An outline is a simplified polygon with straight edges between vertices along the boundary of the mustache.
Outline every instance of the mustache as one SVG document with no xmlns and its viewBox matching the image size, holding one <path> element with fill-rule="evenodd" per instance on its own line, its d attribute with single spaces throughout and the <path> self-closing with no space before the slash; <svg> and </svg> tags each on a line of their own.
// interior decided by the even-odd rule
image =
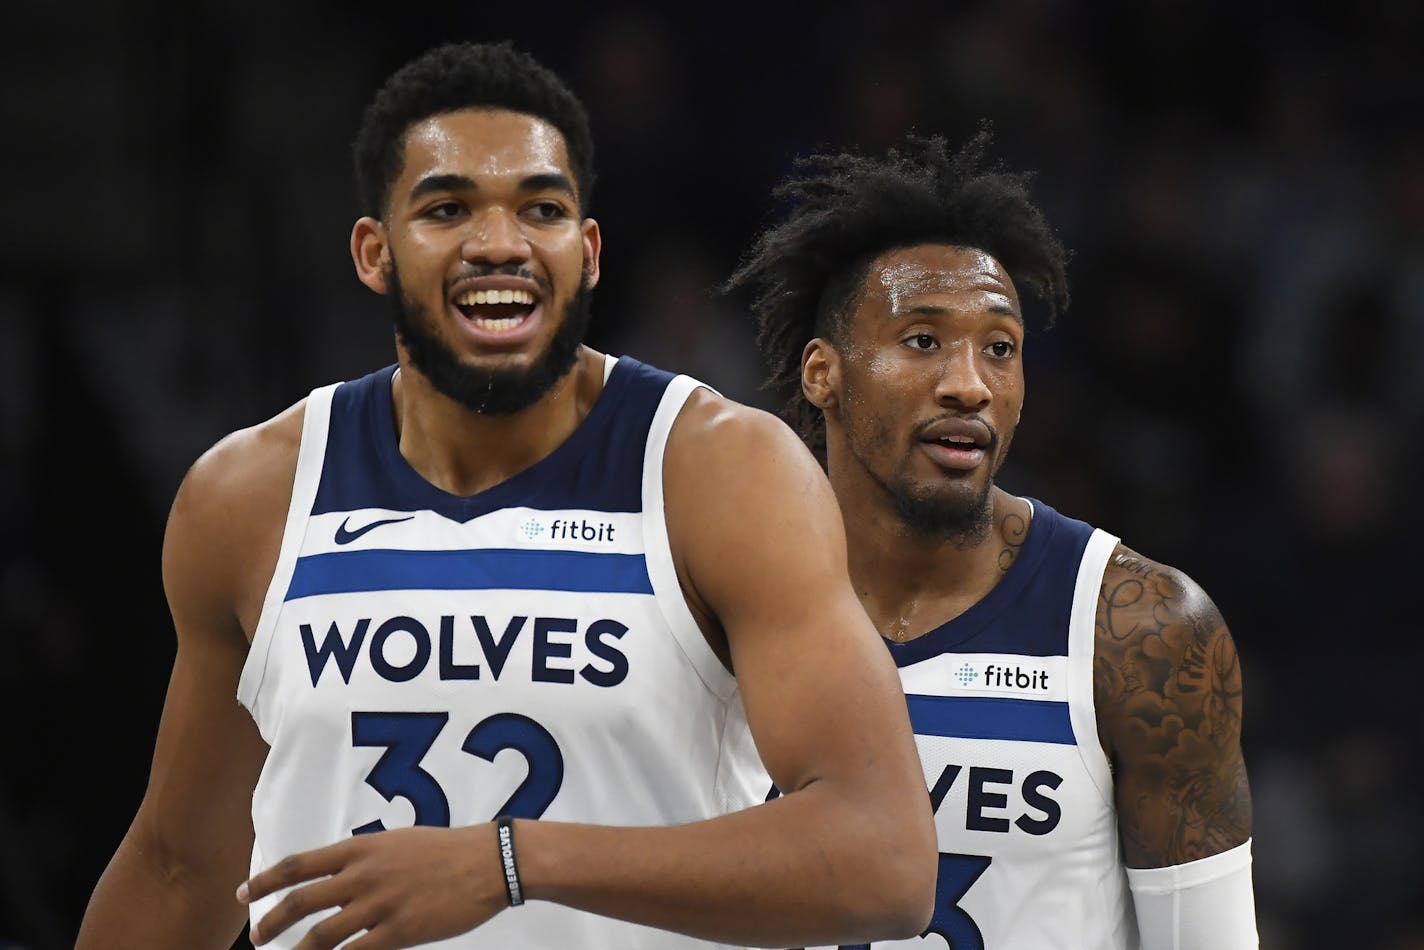
<svg viewBox="0 0 1424 950">
<path fill-rule="evenodd" d="M 445 281 L 444 288 L 447 295 L 454 285 L 464 280 L 495 276 L 507 276 L 534 282 L 546 297 L 551 296 L 553 290 L 551 282 L 546 278 L 536 274 L 524 265 L 515 264 L 489 266 L 469 265 Z"/>
</svg>

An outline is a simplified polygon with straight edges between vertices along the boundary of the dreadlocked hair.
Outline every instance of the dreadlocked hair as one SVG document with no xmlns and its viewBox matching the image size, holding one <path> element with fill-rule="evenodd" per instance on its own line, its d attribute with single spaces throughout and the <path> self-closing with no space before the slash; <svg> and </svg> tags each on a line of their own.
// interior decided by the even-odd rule
<svg viewBox="0 0 1424 950">
<path fill-rule="evenodd" d="M 1029 286 L 1047 306 L 1046 326 L 1069 304 L 1065 251 L 1027 191 L 1032 175 L 983 167 L 993 135 L 986 124 L 957 152 L 951 153 L 943 137 L 908 136 L 903 145 L 876 157 L 852 152 L 813 155 L 796 160 L 791 175 L 773 190 L 773 198 L 789 207 L 784 219 L 763 231 L 722 289 L 726 292 L 748 292 L 758 325 L 758 343 L 770 371 L 764 386 L 785 397 L 782 415 L 824 463 L 825 431 L 822 413 L 805 399 L 801 387 L 801 358 L 806 343 L 819 336 L 842 345 L 850 316 L 859 301 L 870 265 L 885 252 L 928 243 L 980 249 L 997 259 L 1017 286 Z"/>
</svg>

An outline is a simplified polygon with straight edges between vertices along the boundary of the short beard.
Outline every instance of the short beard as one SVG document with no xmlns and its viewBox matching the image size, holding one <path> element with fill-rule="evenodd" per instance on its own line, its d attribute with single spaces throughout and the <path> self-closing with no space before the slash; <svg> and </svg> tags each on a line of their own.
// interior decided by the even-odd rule
<svg viewBox="0 0 1424 950">
<path fill-rule="evenodd" d="M 436 332 L 436 321 L 426 308 L 405 296 L 395 264 L 387 272 L 388 292 L 397 339 L 403 345 L 413 367 L 426 377 L 437 391 L 477 414 L 510 415 L 530 407 L 552 389 L 575 365 L 591 316 L 591 287 L 585 277 L 561 314 L 545 314 L 561 321 L 545 352 L 527 369 L 489 369 L 465 365 Z"/>
<path fill-rule="evenodd" d="M 958 548 L 967 549 L 982 543 L 989 537 L 993 522 L 992 490 L 993 480 L 986 480 L 983 492 L 969 499 L 950 499 L 929 496 L 902 482 L 895 484 L 882 482 L 882 487 L 892 495 L 896 514 L 909 535 L 920 539 L 945 541 Z"/>
<path fill-rule="evenodd" d="M 886 479 L 876 473 L 870 461 L 877 452 L 884 454 L 894 445 L 888 429 L 873 424 L 863 429 L 852 413 L 844 412 L 841 418 L 844 436 L 849 450 L 865 471 L 892 500 L 895 513 L 908 535 L 916 539 L 943 541 L 962 549 L 968 549 L 984 542 L 989 536 L 993 522 L 992 492 L 998 464 L 986 479 L 982 491 L 969 498 L 954 493 L 942 494 L 918 485 L 901 473 L 893 473 Z M 985 449 L 988 458 L 1001 460 L 998 435 L 994 433 Z M 857 391 L 847 380 L 845 398 L 846 407 L 853 408 L 860 402 Z"/>
</svg>

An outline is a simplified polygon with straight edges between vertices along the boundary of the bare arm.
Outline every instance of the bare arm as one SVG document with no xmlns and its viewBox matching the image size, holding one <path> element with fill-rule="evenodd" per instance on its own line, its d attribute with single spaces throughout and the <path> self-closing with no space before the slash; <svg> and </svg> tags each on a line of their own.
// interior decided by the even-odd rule
<svg viewBox="0 0 1424 950">
<path fill-rule="evenodd" d="M 893 664 L 849 586 L 841 517 L 823 473 L 792 433 L 773 418 L 702 392 L 694 395 L 670 437 L 665 469 L 669 529 L 685 588 L 714 638 L 724 635 L 758 748 L 783 797 L 745 811 L 676 827 L 620 828 L 521 820 L 514 825 L 524 895 L 727 943 L 773 946 L 861 942 L 919 934 L 932 910 L 936 855 L 931 812 L 903 697 Z M 289 859 L 252 879 L 251 898 L 318 875 L 333 875 L 289 894 L 259 926 L 265 940 L 321 907 L 341 904 L 342 912 L 318 924 L 298 946 L 302 950 L 330 947 L 363 927 L 370 932 L 351 945 L 356 950 L 404 946 L 466 931 L 504 908 L 505 898 L 491 825 L 460 829 L 408 829 L 355 839 Z"/>
<path fill-rule="evenodd" d="M 873 937 L 918 935 L 930 914 L 935 863 L 934 834 L 923 777 L 895 667 L 848 585 L 843 525 L 828 484 L 814 460 L 779 422 L 700 392 L 686 411 L 670 443 L 667 469 L 670 528 L 694 608 L 724 633 L 759 753 L 784 797 L 746 812 L 678 829 L 648 829 L 639 841 L 622 832 L 597 831 L 588 851 L 568 838 L 555 842 L 556 829 L 529 829 L 528 840 L 551 849 L 531 867 L 530 892 L 606 914 L 634 919 L 723 941 L 777 944 L 806 941 L 855 943 Z M 608 867 L 570 865 L 576 856 L 610 851 L 621 856 Z"/>
<path fill-rule="evenodd" d="M 283 484 L 281 473 L 295 468 L 289 418 L 285 430 L 240 433 L 216 447 L 195 465 L 179 491 L 169 518 L 163 553 L 164 584 L 179 643 L 155 746 L 148 787 L 131 826 L 94 890 L 79 933 L 78 950 L 126 948 L 228 948 L 241 928 L 247 911 L 233 899 L 233 889 L 246 876 L 252 843 L 250 797 L 267 750 L 250 715 L 235 701 L 237 682 L 249 648 L 240 613 L 255 621 L 263 568 L 270 574 L 283 521 L 266 509 L 284 508 L 290 480 Z M 252 486 L 249 472 L 277 473 Z"/>
<path fill-rule="evenodd" d="M 1119 547 L 1106 570 L 1099 602 L 1094 676 L 1100 735 L 1113 764 L 1119 826 L 1127 865 L 1137 868 L 1167 867 L 1214 855 L 1242 844 L 1250 836 L 1251 806 L 1246 770 L 1241 750 L 1242 676 L 1234 642 L 1219 612 L 1204 592 L 1185 575 Z"/>
</svg>

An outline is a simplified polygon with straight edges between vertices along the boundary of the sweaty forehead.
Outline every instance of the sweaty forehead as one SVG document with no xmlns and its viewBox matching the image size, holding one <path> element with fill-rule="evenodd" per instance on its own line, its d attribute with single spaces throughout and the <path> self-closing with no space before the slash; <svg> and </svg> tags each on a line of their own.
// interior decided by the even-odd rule
<svg viewBox="0 0 1424 950">
<path fill-rule="evenodd" d="M 1004 269 L 993 256 L 979 249 L 944 245 L 922 245 L 888 252 L 874 260 L 867 276 L 867 294 L 883 298 L 893 314 L 911 310 L 923 303 L 960 308 L 967 306 L 1009 308 L 1016 314 L 1020 312 L 1016 288 Z"/>
<path fill-rule="evenodd" d="M 401 177 L 412 182 L 427 174 L 460 174 L 471 178 L 498 177 L 524 178 L 530 175 L 556 173 L 569 176 L 567 149 L 562 134 L 551 124 L 534 116 L 500 109 L 466 109 L 427 118 L 411 126 L 405 137 L 405 165 Z"/>
</svg>

